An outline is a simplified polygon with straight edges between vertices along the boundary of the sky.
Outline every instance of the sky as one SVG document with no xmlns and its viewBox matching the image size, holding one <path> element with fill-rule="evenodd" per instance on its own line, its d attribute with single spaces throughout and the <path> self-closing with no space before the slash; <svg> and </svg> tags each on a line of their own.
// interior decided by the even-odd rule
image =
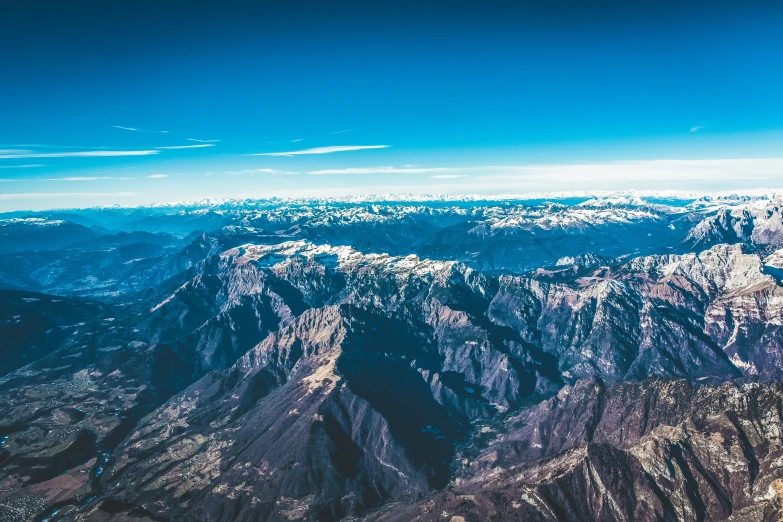
<svg viewBox="0 0 783 522">
<path fill-rule="evenodd" d="M 470 193 L 489 194 L 588 190 L 669 189 L 701 191 L 783 187 L 783 3 L 770 1 L 514 1 L 262 1 L 258 2 L 28 1 L 5 7 L 0 18 L 0 210 L 63 208 L 119 204 L 125 205 L 213 198 L 335 196 L 363 193 Z"/>
</svg>

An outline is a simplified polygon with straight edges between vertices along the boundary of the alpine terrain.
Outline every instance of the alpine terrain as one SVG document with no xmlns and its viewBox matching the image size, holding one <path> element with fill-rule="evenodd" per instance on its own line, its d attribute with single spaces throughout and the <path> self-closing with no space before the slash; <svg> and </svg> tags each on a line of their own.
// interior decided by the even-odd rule
<svg viewBox="0 0 783 522">
<path fill-rule="evenodd" d="M 0 521 L 433 521 L 783 521 L 783 200 L 781 195 L 614 194 L 598 196 L 388 197 L 203 201 L 165 205 L 6 213 L 0 221 Z"/>
</svg>

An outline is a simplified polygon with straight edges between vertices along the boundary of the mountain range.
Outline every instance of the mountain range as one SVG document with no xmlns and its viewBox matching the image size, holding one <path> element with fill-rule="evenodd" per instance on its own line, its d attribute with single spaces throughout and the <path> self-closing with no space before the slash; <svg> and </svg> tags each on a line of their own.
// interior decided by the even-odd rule
<svg viewBox="0 0 783 522">
<path fill-rule="evenodd" d="M 477 521 L 781 520 L 783 507 L 783 200 L 778 194 L 687 195 L 650 193 L 487 198 L 352 198 L 348 200 L 235 200 L 0 215 L 0 339 L 5 357 L 0 362 L 0 520 L 156 521 L 160 520 Z"/>
</svg>

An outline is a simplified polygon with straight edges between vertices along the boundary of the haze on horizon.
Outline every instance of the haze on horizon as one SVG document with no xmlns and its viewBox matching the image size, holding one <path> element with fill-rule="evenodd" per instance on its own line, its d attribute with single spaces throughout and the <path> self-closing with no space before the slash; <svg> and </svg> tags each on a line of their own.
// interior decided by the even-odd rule
<svg viewBox="0 0 783 522">
<path fill-rule="evenodd" d="M 204 2 L 21 2 L 6 8 L 0 21 L 0 211 L 146 203 L 221 197 L 330 196 L 364 193 L 489 193 L 640 189 L 715 190 L 783 188 L 783 31 L 783 6 L 773 1 L 593 2 L 532 2 L 435 2 L 273 2 L 215 4 Z"/>
</svg>

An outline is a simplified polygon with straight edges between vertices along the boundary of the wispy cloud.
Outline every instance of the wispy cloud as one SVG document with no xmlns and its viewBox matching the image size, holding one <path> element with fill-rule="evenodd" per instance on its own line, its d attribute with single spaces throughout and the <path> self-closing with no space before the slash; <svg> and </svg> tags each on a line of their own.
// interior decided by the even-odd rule
<svg viewBox="0 0 783 522">
<path fill-rule="evenodd" d="M 304 141 L 307 139 L 295 139 L 290 141 L 292 143 L 294 143 Z"/>
<path fill-rule="evenodd" d="M 201 143 L 214 143 L 222 141 L 220 140 L 203 140 L 190 138 L 186 138 L 187 141 L 191 141 Z"/>
<path fill-rule="evenodd" d="M 432 168 L 414 168 L 410 167 L 400 168 L 388 166 L 382 166 L 380 167 L 366 167 L 354 168 L 330 169 L 311 171 L 307 174 L 314 175 L 358 175 L 381 174 L 418 174 L 440 172 L 449 172 L 461 169 L 440 167 Z"/>
<path fill-rule="evenodd" d="M 689 130 L 689 132 L 694 133 L 702 129 L 704 129 L 704 126 L 697 125 L 692 127 Z"/>
<path fill-rule="evenodd" d="M 147 176 L 148 178 L 155 179 L 160 179 L 169 177 L 169 175 L 165 174 L 154 174 Z"/>
<path fill-rule="evenodd" d="M 129 127 L 114 125 L 109 126 L 109 127 L 117 129 L 135 132 L 152 133 L 164 133 L 162 134 L 169 133 L 169 130 L 155 131 L 144 130 L 140 129 L 131 127 Z"/>
<path fill-rule="evenodd" d="M 90 181 L 101 180 L 114 179 L 113 177 L 107 176 L 103 176 L 99 177 L 75 177 L 53 178 L 49 178 L 48 181 Z"/>
<path fill-rule="evenodd" d="M 138 195 L 134 192 L 69 192 L 65 193 L 59 192 L 52 192 L 50 193 L 20 193 L 0 194 L 0 200 L 34 199 L 55 198 L 84 197 L 124 197 Z"/>
<path fill-rule="evenodd" d="M 610 182 L 618 186 L 626 187 L 640 181 L 657 182 L 668 181 L 685 182 L 694 181 L 703 182 L 761 180 L 778 180 L 783 169 L 783 158 L 734 158 L 732 159 L 682 159 L 623 161 L 604 163 L 582 164 L 549 164 L 514 166 L 496 166 L 476 167 L 475 170 L 483 172 L 485 180 L 524 181 L 537 181 L 551 183 L 559 183 Z"/>
<path fill-rule="evenodd" d="M 346 133 L 351 131 L 351 129 L 346 129 L 348 130 L 342 130 L 329 133 L 330 134 L 337 134 Z"/>
<path fill-rule="evenodd" d="M 158 154 L 158 150 L 102 150 L 58 153 L 44 152 L 35 152 L 27 150 L 18 150 L 0 150 L 0 159 L 15 159 L 38 158 L 86 157 L 104 157 L 127 156 L 141 156 Z M 11 155 L 7 152 L 13 152 Z"/>
<path fill-rule="evenodd" d="M 300 155 L 323 154 L 371 149 L 382 149 L 391 147 L 386 145 L 366 145 L 364 146 L 335 146 L 319 147 L 301 150 L 285 152 L 272 152 L 268 153 L 250 154 L 256 156 L 293 156 Z"/>
<path fill-rule="evenodd" d="M 6 143 L 4 144 L 0 144 L 0 147 L 6 147 L 13 148 L 9 150 L 16 150 L 32 148 L 45 149 L 80 149 L 85 147 L 79 146 L 66 145 L 58 144 L 45 144 L 39 143 L 31 144 L 33 143 L 21 144 L 10 144 Z M 98 150 L 102 149 L 106 149 L 108 147 L 89 147 L 87 148 Z"/>
<path fill-rule="evenodd" d="M 25 168 L 29 168 L 42 167 L 45 165 L 41 164 L 26 164 L 22 165 L 16 165 L 0 166 L 0 169 L 6 169 Z"/>
<path fill-rule="evenodd" d="M 281 170 L 266 168 L 259 168 L 257 169 L 247 169 L 235 171 L 226 171 L 223 173 L 230 175 L 235 175 L 254 174 L 258 173 L 275 174 L 298 174 L 298 172 L 293 171 Z"/>
<path fill-rule="evenodd" d="M 212 143 L 201 143 L 203 144 L 190 145 L 170 146 L 166 146 L 156 147 L 156 149 L 174 150 L 183 149 L 192 149 L 199 148 L 212 147 L 215 145 Z"/>
<path fill-rule="evenodd" d="M 464 167 L 421 167 L 415 166 L 329 169 L 306 172 L 312 175 L 432 174 L 427 178 L 435 180 L 459 180 L 465 190 L 505 190 L 513 186 L 515 190 L 532 191 L 549 190 L 571 184 L 576 191 L 587 188 L 604 189 L 621 189 L 645 187 L 663 182 L 692 187 L 710 183 L 720 183 L 746 186 L 755 182 L 779 183 L 783 169 L 783 158 L 735 158 L 731 159 L 703 159 L 635 160 L 599 163 L 504 165 L 484 165 Z"/>
</svg>

